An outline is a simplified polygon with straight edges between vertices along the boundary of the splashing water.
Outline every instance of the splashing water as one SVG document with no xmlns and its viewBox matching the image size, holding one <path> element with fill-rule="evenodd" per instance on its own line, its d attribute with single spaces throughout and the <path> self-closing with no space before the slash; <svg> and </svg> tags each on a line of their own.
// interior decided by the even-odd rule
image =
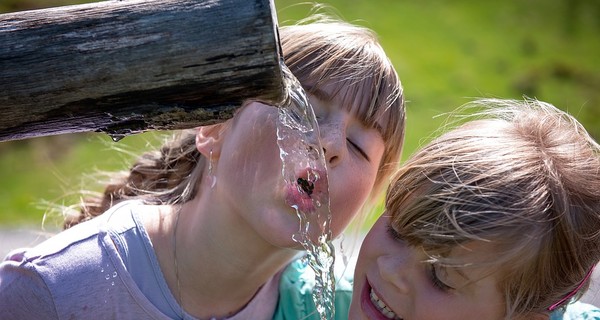
<svg viewBox="0 0 600 320">
<path fill-rule="evenodd" d="M 289 95 L 288 101 L 279 107 L 279 120 L 277 124 L 277 134 L 280 156 L 283 164 L 282 173 L 287 186 L 295 189 L 294 191 L 298 196 L 287 201 L 295 209 L 300 222 L 298 233 L 293 235 L 293 240 L 301 244 L 307 252 L 304 262 L 315 272 L 315 287 L 313 291 L 313 299 L 322 320 L 333 319 L 334 315 L 335 276 L 333 271 L 335 258 L 333 245 L 331 241 L 332 235 L 330 228 L 331 218 L 327 173 L 325 156 L 319 140 L 320 136 L 318 126 L 314 112 L 301 85 L 285 64 L 281 63 L 286 90 Z M 319 233 L 315 235 L 315 227 Z"/>
</svg>

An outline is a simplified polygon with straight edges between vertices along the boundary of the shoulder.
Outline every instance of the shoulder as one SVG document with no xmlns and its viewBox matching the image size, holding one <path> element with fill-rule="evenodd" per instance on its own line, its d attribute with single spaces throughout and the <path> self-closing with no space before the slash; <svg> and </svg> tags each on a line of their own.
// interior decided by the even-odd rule
<svg viewBox="0 0 600 320">
<path fill-rule="evenodd" d="M 31 248 L 19 249 L 23 254 L 25 260 L 32 262 L 42 259 L 60 259 L 61 256 L 75 253 L 77 257 L 82 256 L 86 258 L 98 254 L 98 250 L 102 247 L 97 239 L 101 238 L 108 233 L 115 233 L 115 229 L 120 232 L 124 225 L 130 225 L 132 226 L 125 226 L 130 228 L 135 225 L 128 220 L 132 220 L 130 214 L 124 214 L 125 211 L 130 212 L 134 203 L 130 202 L 124 202 L 116 205 L 101 215 L 90 220 L 76 225 L 66 230 L 60 232 L 36 246 Z"/>
<path fill-rule="evenodd" d="M 600 310 L 598 307 L 588 304 L 580 302 L 575 302 L 568 305 L 564 311 L 565 312 L 557 312 L 552 314 L 550 319 L 553 320 L 600 320 Z"/>
<path fill-rule="evenodd" d="M 28 318 L 34 316 L 38 318 L 52 319 L 58 318 L 52 296 L 42 277 L 28 264 L 24 260 L 23 251 L 15 250 L 7 256 L 6 260 L 0 264 L 0 319 L 19 319 Z"/>
<path fill-rule="evenodd" d="M 22 311 L 30 318 L 40 310 L 44 310 L 48 316 L 41 316 L 36 318 L 52 319 L 51 314 L 62 316 L 73 315 L 77 318 L 85 318 L 91 315 L 95 318 L 129 319 L 136 318 L 162 318 L 159 311 L 147 300 L 136 286 L 127 270 L 119 253 L 114 234 L 130 223 L 119 221 L 130 215 L 122 214 L 124 210 L 130 211 L 130 207 L 120 205 L 100 216 L 62 232 L 33 248 L 13 251 L 0 266 L 0 319 L 14 318 L 14 308 L 8 309 L 6 304 L 26 305 L 36 301 L 32 308 L 23 307 Z M 119 213 L 111 218 L 111 213 Z"/>
<path fill-rule="evenodd" d="M 315 285 L 315 272 L 301 259 L 297 259 L 288 265 L 281 275 L 279 286 L 279 299 L 274 319 L 319 319 L 312 296 Z M 335 304 L 335 319 L 347 319 L 348 309 L 350 304 L 352 293 L 352 283 L 344 278 L 336 279 Z"/>
<path fill-rule="evenodd" d="M 0 266 L 0 274 L 3 290 L 7 279 L 9 279 L 13 288 L 19 287 L 18 293 L 24 293 L 29 290 L 31 295 L 41 288 L 51 296 L 55 297 L 67 292 L 72 288 L 80 288 L 86 284 L 83 275 L 98 272 L 100 266 L 106 256 L 103 252 L 98 229 L 94 222 L 90 221 L 75 226 L 70 229 L 63 231 L 34 247 L 14 250 L 7 256 Z"/>
<path fill-rule="evenodd" d="M 57 313 L 55 301 L 62 294 L 68 294 L 70 288 L 83 287 L 85 282 L 82 278 L 77 276 L 84 270 L 97 270 L 102 250 L 99 245 L 98 236 L 102 217 L 82 223 L 59 233 L 32 248 L 21 248 L 11 251 L 0 265 L 0 315 L 7 316 L 6 312 L 12 312 L 9 318 L 18 317 L 16 313 L 20 306 L 31 306 L 20 308 L 21 312 L 26 312 L 29 317 L 41 310 L 47 313 L 47 318 L 53 318 L 49 315 Z M 16 306 L 8 311 L 7 303 Z M 37 302 L 31 305 L 31 301 Z"/>
</svg>

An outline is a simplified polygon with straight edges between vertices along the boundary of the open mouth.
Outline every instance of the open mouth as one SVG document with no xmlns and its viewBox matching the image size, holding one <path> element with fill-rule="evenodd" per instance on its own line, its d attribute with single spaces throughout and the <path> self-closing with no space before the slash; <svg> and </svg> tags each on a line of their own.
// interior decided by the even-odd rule
<svg viewBox="0 0 600 320">
<path fill-rule="evenodd" d="M 371 287 L 370 292 L 370 299 L 373 304 L 379 312 L 387 318 L 390 319 L 399 320 L 403 320 L 403 319 L 396 315 L 385 303 L 385 302 L 380 299 L 373 290 Z"/>
<path fill-rule="evenodd" d="M 307 179 L 302 178 L 298 178 L 297 181 L 298 186 L 309 196 L 311 196 L 313 192 L 314 188 L 314 183 L 310 181 Z"/>
<path fill-rule="evenodd" d="M 307 169 L 297 173 L 294 181 L 287 185 L 286 198 L 286 203 L 291 206 L 305 213 L 312 213 L 319 209 L 325 201 L 328 194 L 328 184 L 326 174 L 318 170 L 307 168 Z"/>
</svg>

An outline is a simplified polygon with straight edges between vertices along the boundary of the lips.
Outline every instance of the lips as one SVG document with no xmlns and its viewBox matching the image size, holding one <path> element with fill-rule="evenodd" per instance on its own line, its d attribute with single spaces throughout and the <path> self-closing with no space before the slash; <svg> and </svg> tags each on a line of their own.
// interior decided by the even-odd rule
<svg viewBox="0 0 600 320">
<path fill-rule="evenodd" d="M 361 307 L 363 311 L 370 319 L 381 320 L 393 319 L 394 320 L 403 320 L 403 318 L 399 317 L 377 294 L 367 281 L 366 281 L 361 294 Z"/>
<path fill-rule="evenodd" d="M 286 185 L 286 193 L 285 200 L 288 205 L 297 207 L 301 211 L 305 213 L 313 213 L 324 199 L 320 199 L 326 194 L 327 186 L 327 176 L 322 171 L 308 168 L 297 174 L 294 183 Z"/>
</svg>

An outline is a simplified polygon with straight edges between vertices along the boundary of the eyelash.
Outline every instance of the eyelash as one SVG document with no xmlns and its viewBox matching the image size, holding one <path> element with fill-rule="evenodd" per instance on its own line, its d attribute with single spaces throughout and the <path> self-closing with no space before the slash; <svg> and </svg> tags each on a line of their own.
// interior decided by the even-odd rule
<svg viewBox="0 0 600 320">
<path fill-rule="evenodd" d="M 349 139 L 347 139 L 348 143 L 355 149 L 368 161 L 370 160 L 368 156 L 359 146 Z"/>
<path fill-rule="evenodd" d="M 445 292 L 453 289 L 453 288 L 447 285 L 438 278 L 436 271 L 435 265 L 433 264 L 429 264 L 429 275 L 433 285 L 440 290 Z"/>
</svg>

